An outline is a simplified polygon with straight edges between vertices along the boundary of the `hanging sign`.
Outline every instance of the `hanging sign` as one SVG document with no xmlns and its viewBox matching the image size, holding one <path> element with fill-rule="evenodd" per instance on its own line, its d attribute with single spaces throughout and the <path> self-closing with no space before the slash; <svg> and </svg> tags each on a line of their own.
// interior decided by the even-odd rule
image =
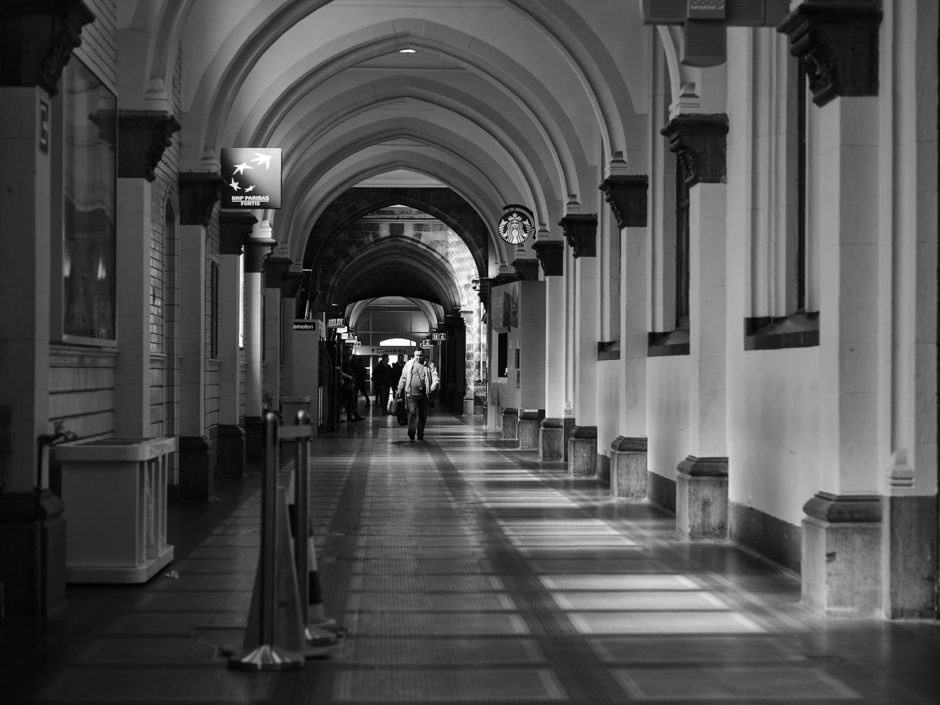
<svg viewBox="0 0 940 705">
<path fill-rule="evenodd" d="M 281 208 L 281 148 L 221 148 L 221 175 L 223 183 L 221 190 L 221 208 L 226 209 L 243 209 L 248 208 L 277 209 Z"/>
<path fill-rule="evenodd" d="M 446 341 L 447 337 L 446 332 L 432 332 L 431 337 L 432 341 Z"/>
<path fill-rule="evenodd" d="M 327 328 L 338 328 L 344 326 L 343 318 L 328 318 Z"/>
<path fill-rule="evenodd" d="M 497 229 L 500 236 L 504 241 L 510 244 L 521 244 L 531 235 L 534 229 L 532 219 L 527 210 L 520 206 L 505 206 L 503 215 L 499 221 Z"/>
</svg>

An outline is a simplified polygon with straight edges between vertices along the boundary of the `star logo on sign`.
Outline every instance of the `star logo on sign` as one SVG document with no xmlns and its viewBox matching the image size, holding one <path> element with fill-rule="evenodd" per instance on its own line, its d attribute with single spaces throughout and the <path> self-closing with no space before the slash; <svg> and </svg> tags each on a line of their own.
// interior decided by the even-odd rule
<svg viewBox="0 0 940 705">
<path fill-rule="evenodd" d="M 230 184 L 228 185 L 236 191 L 237 191 L 241 190 L 239 184 L 233 178 Z"/>
<path fill-rule="evenodd" d="M 255 158 L 249 161 L 253 162 L 251 163 L 263 164 L 266 170 L 269 169 L 272 156 L 254 152 Z"/>
<path fill-rule="evenodd" d="M 247 187 L 244 189 L 246 193 L 248 193 L 254 190 L 256 186 L 254 185 L 250 185 L 252 186 Z"/>
<path fill-rule="evenodd" d="M 243 174 L 246 169 L 251 169 L 255 168 L 251 166 L 246 162 L 233 166 L 235 170 L 234 174 Z"/>
</svg>

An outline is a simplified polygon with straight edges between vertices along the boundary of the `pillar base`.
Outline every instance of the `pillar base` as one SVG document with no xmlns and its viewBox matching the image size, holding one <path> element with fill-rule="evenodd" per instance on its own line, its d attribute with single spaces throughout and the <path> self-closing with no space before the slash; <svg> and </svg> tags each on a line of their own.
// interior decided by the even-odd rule
<svg viewBox="0 0 940 705">
<path fill-rule="evenodd" d="M 218 449 L 220 473 L 224 478 L 244 478 L 247 471 L 247 464 L 245 440 L 245 432 L 240 426 L 232 425 L 220 425 L 218 435 Z"/>
<path fill-rule="evenodd" d="M 206 439 L 201 436 L 180 436 L 179 441 L 179 494 L 181 499 L 199 501 L 208 501 L 213 490 L 213 464 L 209 445 Z"/>
<path fill-rule="evenodd" d="M 610 445 L 611 454 L 610 465 L 610 480 L 611 496 L 616 498 L 643 499 L 647 498 L 648 477 L 647 446 L 647 437 L 630 437 L 618 436 Z"/>
<path fill-rule="evenodd" d="M 933 496 L 891 496 L 884 499 L 884 516 L 889 525 L 888 537 L 890 556 L 888 563 L 890 570 L 887 582 L 886 617 L 893 619 L 937 619 L 938 615 L 934 591 L 938 581 L 938 552 L 937 537 L 938 515 L 937 498 Z"/>
<path fill-rule="evenodd" d="M 727 538 L 728 516 L 728 460 L 724 457 L 698 457 L 690 455 L 678 465 L 676 488 L 676 516 L 677 534 L 681 540 L 723 540 Z"/>
<path fill-rule="evenodd" d="M 265 442 L 264 433 L 265 429 L 264 418 L 259 416 L 245 416 L 244 423 L 246 457 L 249 463 L 258 464 L 263 462 L 265 454 Z"/>
<path fill-rule="evenodd" d="M 541 422 L 544 417 L 544 410 L 524 410 L 519 414 L 518 436 L 520 449 L 529 450 L 533 450 L 539 448 L 540 438 L 540 426 Z"/>
<path fill-rule="evenodd" d="M 540 460 L 562 460 L 565 455 L 565 445 L 564 426 L 561 418 L 544 418 L 539 425 L 539 438 L 538 442 L 539 456 Z"/>
<path fill-rule="evenodd" d="M 61 499 L 46 489 L 39 493 L 0 493 L 0 555 L 4 556 L 0 564 L 0 581 L 4 585 L 2 607 L 7 617 L 18 617 L 30 619 L 44 619 L 61 612 L 66 607 L 66 526 L 65 507 Z"/>
<path fill-rule="evenodd" d="M 504 440 L 518 440 L 519 414 L 519 410 L 514 408 L 505 408 L 502 410 L 501 423 L 501 438 Z"/>
<path fill-rule="evenodd" d="M 881 574 L 882 507 L 880 498 L 875 495 L 840 496 L 821 491 L 805 504 L 803 508 L 801 578 L 802 602 L 810 609 L 828 615 L 858 617 L 872 617 L 881 614 Z"/>
<path fill-rule="evenodd" d="M 575 420 L 573 416 L 565 416 L 563 419 L 563 458 L 566 463 L 569 459 L 569 445 L 567 441 L 575 427 Z"/>
<path fill-rule="evenodd" d="M 597 469 L 597 426 L 580 426 L 574 425 L 568 437 L 568 475 L 578 477 L 592 477 L 596 475 Z"/>
</svg>

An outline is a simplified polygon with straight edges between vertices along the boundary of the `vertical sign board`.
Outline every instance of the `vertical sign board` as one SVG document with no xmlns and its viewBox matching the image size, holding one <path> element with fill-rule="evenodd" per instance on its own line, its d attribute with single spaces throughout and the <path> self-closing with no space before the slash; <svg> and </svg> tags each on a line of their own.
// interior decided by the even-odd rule
<svg viewBox="0 0 940 705">
<path fill-rule="evenodd" d="M 295 398 L 309 397 L 311 401 L 309 412 L 313 428 L 316 429 L 319 423 L 321 396 L 318 377 L 319 369 L 319 351 L 320 329 L 319 321 L 296 319 L 292 326 L 292 361 L 294 366 L 291 377 L 292 383 L 291 396 Z M 285 423 L 294 423 L 294 419 L 285 419 Z"/>
<path fill-rule="evenodd" d="M 221 191 L 221 209 L 279 209 L 281 205 L 281 148 L 221 148 L 221 176 L 223 183 Z"/>
</svg>

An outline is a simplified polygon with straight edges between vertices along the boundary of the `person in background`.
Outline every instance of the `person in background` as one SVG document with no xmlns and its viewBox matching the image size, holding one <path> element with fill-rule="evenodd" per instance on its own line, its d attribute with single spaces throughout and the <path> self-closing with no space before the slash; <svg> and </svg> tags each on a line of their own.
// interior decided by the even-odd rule
<svg viewBox="0 0 940 705">
<path fill-rule="evenodd" d="M 382 414 L 388 414 L 387 409 L 388 399 L 391 382 L 392 369 L 388 362 L 389 358 L 388 354 L 383 354 L 380 360 L 373 369 L 372 378 L 374 389 L 374 402 Z"/>
<path fill-rule="evenodd" d="M 365 398 L 365 407 L 368 407 L 370 403 L 366 385 L 367 371 L 361 357 L 355 354 L 352 358 L 352 372 L 355 379 L 355 404 L 358 409 L 358 399 L 360 394 Z M 358 415 L 358 411 L 355 413 Z"/>
<path fill-rule="evenodd" d="M 399 353 L 396 362 L 390 366 L 390 388 L 397 388 L 405 364 L 405 359 L 403 354 Z"/>
<path fill-rule="evenodd" d="M 439 386 L 439 377 L 435 368 L 430 365 L 424 354 L 424 350 L 419 347 L 415 351 L 413 358 L 405 364 L 397 386 L 398 398 L 406 404 L 408 416 L 408 435 L 410 440 L 423 440 L 427 416 L 429 397 Z"/>
</svg>

